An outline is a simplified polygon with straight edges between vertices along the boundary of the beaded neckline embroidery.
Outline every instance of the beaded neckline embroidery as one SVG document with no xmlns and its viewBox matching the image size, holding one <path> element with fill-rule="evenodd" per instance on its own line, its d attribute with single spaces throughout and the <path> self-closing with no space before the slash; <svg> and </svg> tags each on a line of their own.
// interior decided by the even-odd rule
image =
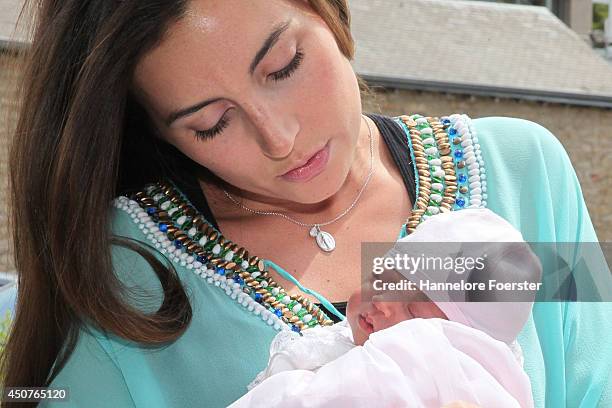
<svg viewBox="0 0 612 408">
<path fill-rule="evenodd" d="M 162 181 L 147 186 L 130 197 L 118 197 L 114 202 L 115 207 L 127 211 L 152 244 L 174 263 L 190 270 L 217 287 L 248 310 L 277 330 L 292 330 L 298 332 L 317 326 L 327 326 L 334 323 L 325 313 L 305 296 L 290 294 L 272 278 L 263 259 L 252 255 L 244 248 L 226 238 L 208 222 L 170 182 Z M 486 207 L 486 177 L 479 144 L 470 119 L 465 114 L 439 118 L 403 115 L 393 118 L 408 133 L 408 141 L 417 184 L 417 199 L 411 215 L 405 223 L 406 230 L 409 234 L 424 220 L 439 213 L 464 208 Z"/>
</svg>

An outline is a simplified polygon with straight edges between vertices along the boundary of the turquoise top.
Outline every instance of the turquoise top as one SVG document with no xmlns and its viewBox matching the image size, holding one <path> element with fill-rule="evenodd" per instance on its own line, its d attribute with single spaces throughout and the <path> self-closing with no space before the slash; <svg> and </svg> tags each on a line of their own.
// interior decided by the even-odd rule
<svg viewBox="0 0 612 408">
<path fill-rule="evenodd" d="M 246 386 L 267 363 L 269 344 L 277 331 L 232 299 L 222 290 L 179 264 L 174 264 L 191 300 L 193 319 L 187 331 L 174 343 L 159 349 L 146 348 L 91 329 L 83 329 L 75 350 L 62 370 L 52 383 L 51 387 L 70 387 L 69 403 L 55 403 L 60 407 L 219 407 L 228 405 L 246 392 Z M 526 241 L 547 242 L 597 241 L 574 170 L 560 142 L 546 129 L 532 122 L 512 118 L 492 117 L 472 121 L 481 145 L 488 183 L 488 207 L 520 229 Z M 610 374 L 612 370 L 612 303 L 543 303 L 535 305 L 532 316 L 519 338 L 525 357 L 525 368 L 532 382 L 536 407 L 612 407 Z M 130 286 L 136 284 L 159 294 L 160 286 L 156 275 L 138 255 L 123 248 L 113 247 L 113 258 L 116 271 Z M 125 210 L 113 208 L 112 227 L 116 234 L 147 242 L 145 235 Z M 160 300 L 154 296 L 152 304 L 142 304 L 143 309 L 154 311 Z M 398 226 L 399 236 L 405 233 L 403 226 Z"/>
</svg>

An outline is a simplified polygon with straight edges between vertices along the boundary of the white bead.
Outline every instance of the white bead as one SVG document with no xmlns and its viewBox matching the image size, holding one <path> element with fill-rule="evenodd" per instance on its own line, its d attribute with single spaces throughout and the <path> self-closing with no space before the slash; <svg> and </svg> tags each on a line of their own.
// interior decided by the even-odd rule
<svg viewBox="0 0 612 408">
<path fill-rule="evenodd" d="M 229 251 L 228 254 L 227 252 L 224 258 L 227 261 L 231 261 L 233 259 L 234 253 L 233 251 Z"/>
<path fill-rule="evenodd" d="M 180 264 L 180 265 L 184 267 L 188 264 L 184 261 L 181 261 Z"/>
<path fill-rule="evenodd" d="M 480 180 L 486 180 L 486 174 L 481 174 L 480 178 L 482 179 Z"/>
<path fill-rule="evenodd" d="M 426 149 L 425 148 L 425 153 L 429 154 L 430 155 L 436 155 L 438 153 L 438 149 L 435 147 L 430 147 Z"/>
<path fill-rule="evenodd" d="M 476 199 L 481 200 L 482 196 L 479 194 L 470 194 L 470 201 L 472 201 Z"/>
<path fill-rule="evenodd" d="M 434 206 L 428 206 L 427 208 L 429 212 L 435 215 L 439 213 L 439 208 Z"/>
<path fill-rule="evenodd" d="M 474 205 L 480 206 L 481 205 L 481 201 L 480 199 L 476 199 L 472 200 L 471 198 L 470 202 Z"/>
<path fill-rule="evenodd" d="M 466 154 L 472 152 L 474 151 L 472 150 L 474 150 L 472 146 L 466 146 L 468 147 L 464 148 L 464 154 Z"/>
<path fill-rule="evenodd" d="M 476 158 L 472 156 L 467 159 L 466 160 L 466 164 L 469 164 L 467 165 L 474 163 L 476 160 Z"/>
<path fill-rule="evenodd" d="M 442 200 L 442 196 L 440 194 L 434 193 L 430 195 L 430 199 L 438 203 L 440 203 Z"/>
<path fill-rule="evenodd" d="M 303 316 L 302 321 L 306 323 L 307 323 L 311 320 L 313 316 L 311 314 L 307 314 Z"/>
<path fill-rule="evenodd" d="M 254 279 L 260 276 L 261 274 L 260 272 L 256 271 L 251 273 L 251 277 Z"/>
<path fill-rule="evenodd" d="M 260 284 L 262 288 L 266 288 L 268 286 L 268 282 L 266 280 L 262 280 L 260 283 Z"/>
<path fill-rule="evenodd" d="M 433 190 L 434 189 L 440 191 L 442 191 L 444 187 L 443 186 L 441 183 L 432 183 L 431 185 Z"/>
<path fill-rule="evenodd" d="M 274 325 L 274 329 L 279 330 L 281 326 L 280 325 L 277 321 Z"/>
<path fill-rule="evenodd" d="M 433 134 L 433 132 L 431 128 L 425 128 L 420 131 L 421 135 L 429 135 Z"/>
<path fill-rule="evenodd" d="M 430 144 L 435 145 L 435 139 L 431 137 L 429 137 L 422 140 L 423 145 L 427 145 Z"/>
<path fill-rule="evenodd" d="M 172 216 L 172 215 L 178 211 L 178 207 L 175 207 L 173 208 L 168 211 L 168 215 Z"/>
<path fill-rule="evenodd" d="M 473 176 L 479 175 L 480 173 L 479 169 L 473 169 L 468 171 L 468 175 Z"/>
<path fill-rule="evenodd" d="M 442 164 L 441 159 L 433 159 L 429 161 L 429 164 L 433 166 L 441 166 Z"/>
<path fill-rule="evenodd" d="M 481 188 L 476 188 L 472 190 L 469 192 L 472 194 L 481 194 L 482 190 L 481 192 Z"/>
<path fill-rule="evenodd" d="M 186 266 L 186 268 L 190 270 L 193 269 L 193 264 L 189 263 L 187 263 Z"/>
<path fill-rule="evenodd" d="M 271 292 L 272 295 L 274 296 L 278 295 L 278 294 L 280 290 L 278 287 L 274 287 Z"/>
<path fill-rule="evenodd" d="M 418 118 L 414 121 L 418 124 L 423 124 L 427 123 L 427 119 L 425 118 Z"/>
<path fill-rule="evenodd" d="M 212 250 L 213 254 L 218 255 L 221 251 L 221 246 L 218 244 L 216 244 L 213 248 Z"/>
<path fill-rule="evenodd" d="M 287 295 L 281 299 L 281 301 L 283 304 L 287 304 L 291 303 L 292 299 L 291 300 L 290 296 Z"/>
<path fill-rule="evenodd" d="M 203 236 L 199 239 L 198 243 L 200 246 L 204 246 L 205 245 L 207 241 L 207 237 L 205 236 Z"/>
<path fill-rule="evenodd" d="M 435 177 L 444 177 L 445 175 L 445 174 L 444 170 L 439 170 L 435 171 L 431 174 Z"/>
<path fill-rule="evenodd" d="M 186 260 L 189 255 L 188 253 L 182 253 L 179 255 L 181 260 Z"/>
<path fill-rule="evenodd" d="M 183 215 L 184 216 L 180 216 L 177 220 L 177 222 L 179 225 L 183 225 L 186 222 L 187 218 L 187 216 Z"/>
<path fill-rule="evenodd" d="M 192 237 L 197 234 L 197 229 L 194 227 L 193 227 L 188 230 L 188 236 Z"/>
<path fill-rule="evenodd" d="M 463 141 L 462 140 L 461 145 L 463 147 L 472 146 L 473 143 L 471 139 L 467 139 Z"/>
<path fill-rule="evenodd" d="M 470 183 L 469 186 L 470 189 L 473 189 L 481 187 L 481 183 L 477 181 Z"/>
<path fill-rule="evenodd" d="M 247 269 L 249 267 L 249 263 L 245 260 L 243 262 L 242 260 L 241 266 L 243 269 Z"/>
<path fill-rule="evenodd" d="M 478 163 L 473 163 L 468 166 L 468 170 L 479 169 L 479 167 L 480 167 Z"/>
<path fill-rule="evenodd" d="M 298 304 L 295 305 L 292 309 L 293 313 L 297 313 L 301 310 L 302 306 L 302 305 L 298 303 Z"/>
<path fill-rule="evenodd" d="M 160 208 L 165 211 L 168 210 L 168 209 L 171 205 L 171 200 L 170 202 L 169 200 L 161 204 Z"/>
</svg>

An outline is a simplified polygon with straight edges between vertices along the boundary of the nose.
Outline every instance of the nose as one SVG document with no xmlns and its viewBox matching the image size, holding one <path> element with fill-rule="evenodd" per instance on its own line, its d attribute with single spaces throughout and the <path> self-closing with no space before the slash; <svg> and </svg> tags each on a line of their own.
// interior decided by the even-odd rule
<svg viewBox="0 0 612 408">
<path fill-rule="evenodd" d="M 257 104 L 253 103 L 246 108 L 247 113 L 254 128 L 258 143 L 264 155 L 272 159 L 283 159 L 287 157 L 293 149 L 297 135 L 299 132 L 299 124 L 294 113 L 288 111 L 280 106 L 278 102 L 272 102 L 263 100 Z"/>
</svg>

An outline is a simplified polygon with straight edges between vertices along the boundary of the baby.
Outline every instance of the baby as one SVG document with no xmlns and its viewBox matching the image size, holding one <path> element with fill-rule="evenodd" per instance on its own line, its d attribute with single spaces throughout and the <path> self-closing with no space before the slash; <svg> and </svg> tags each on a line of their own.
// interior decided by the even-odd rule
<svg viewBox="0 0 612 408">
<path fill-rule="evenodd" d="M 305 330 L 301 336 L 289 331 L 280 332 L 271 344 L 269 364 L 249 386 L 250 391 L 231 407 L 264 406 L 318 407 L 323 406 L 358 407 L 381 406 L 406 407 L 440 407 L 458 401 L 465 401 L 481 407 L 533 407 L 529 380 L 522 368 L 522 358 L 516 338 L 530 314 L 534 292 L 516 301 L 499 301 L 499 294 L 490 291 L 438 290 L 431 283 L 457 283 L 453 271 L 420 268 L 412 271 L 396 270 L 397 275 L 386 274 L 396 281 L 406 278 L 417 288 L 400 294 L 387 292 L 375 293 L 370 289 L 373 280 L 386 275 L 374 276 L 349 298 L 346 320 L 333 326 Z M 521 234 L 505 220 L 486 209 L 467 209 L 434 216 L 424 222 L 410 235 L 400 240 L 385 256 L 392 258 L 409 253 L 412 246 L 434 242 L 442 255 L 464 256 L 477 253 L 474 248 L 487 255 L 479 271 L 477 267 L 460 274 L 462 279 L 473 285 L 484 284 L 484 280 L 540 282 L 541 263 L 523 240 Z M 469 246 L 466 242 L 487 243 Z"/>
</svg>

